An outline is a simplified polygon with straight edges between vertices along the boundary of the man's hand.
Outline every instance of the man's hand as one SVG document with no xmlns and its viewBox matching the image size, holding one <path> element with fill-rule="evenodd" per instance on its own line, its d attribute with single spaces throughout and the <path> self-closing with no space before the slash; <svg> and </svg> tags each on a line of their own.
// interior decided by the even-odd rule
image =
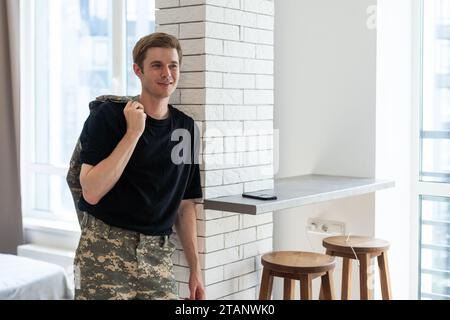
<svg viewBox="0 0 450 320">
<path fill-rule="evenodd" d="M 140 137 L 144 131 L 145 127 L 145 123 L 147 115 L 144 111 L 143 105 L 138 102 L 134 101 L 129 101 L 124 109 L 124 115 L 126 119 L 127 127 L 127 132 L 135 134 Z"/>
<path fill-rule="evenodd" d="M 205 300 L 205 291 L 204 286 L 202 280 L 201 272 L 202 271 L 199 270 L 195 271 L 191 271 L 190 276 L 189 282 L 190 296 L 190 300 Z"/>
<path fill-rule="evenodd" d="M 198 253 L 197 242 L 196 217 L 195 202 L 192 200 L 182 200 L 180 205 L 175 223 L 176 231 L 183 248 L 190 270 L 189 286 L 190 292 L 190 300 L 205 300 L 205 291 L 202 279 L 202 275 Z"/>
</svg>

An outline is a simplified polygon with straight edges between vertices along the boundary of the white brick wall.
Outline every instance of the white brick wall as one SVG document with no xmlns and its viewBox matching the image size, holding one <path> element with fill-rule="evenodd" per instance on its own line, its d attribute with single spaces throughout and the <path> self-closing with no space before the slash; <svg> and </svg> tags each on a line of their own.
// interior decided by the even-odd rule
<svg viewBox="0 0 450 320">
<path fill-rule="evenodd" d="M 222 137 L 207 137 L 202 139 L 203 147 L 203 154 L 223 153 L 224 151 L 224 138 Z"/>
<path fill-rule="evenodd" d="M 215 267 L 228 264 L 240 260 L 239 247 L 233 247 L 227 249 L 211 252 L 207 254 L 200 253 L 199 255 L 201 260 L 202 268 L 206 269 Z M 264 241 L 266 240 L 261 240 Z"/>
<path fill-rule="evenodd" d="M 215 283 L 220 282 L 224 280 L 224 270 L 223 272 L 224 267 L 223 266 L 219 266 L 219 267 L 208 269 L 204 271 L 204 273 L 203 278 L 205 287 L 206 286 Z"/>
<path fill-rule="evenodd" d="M 229 169 L 223 170 L 223 183 L 226 184 L 240 183 L 242 182 L 256 180 L 262 180 L 271 178 L 274 175 L 272 174 L 273 168 L 271 164 L 267 166 L 262 166 L 239 168 Z"/>
<path fill-rule="evenodd" d="M 244 124 L 244 136 L 248 136 L 255 135 L 259 136 L 272 135 L 273 133 L 273 122 L 271 121 L 245 121 Z"/>
<path fill-rule="evenodd" d="M 197 203 L 196 208 L 197 219 L 202 220 L 210 220 L 219 218 L 223 217 L 223 213 L 222 211 L 212 210 L 206 210 L 203 208 L 203 204 L 198 204 Z"/>
<path fill-rule="evenodd" d="M 205 199 L 214 198 L 218 197 L 231 195 L 242 194 L 244 189 L 244 188 L 243 184 L 233 184 L 231 185 L 215 186 L 213 187 L 203 188 L 204 197 Z"/>
<path fill-rule="evenodd" d="M 239 121 L 210 121 L 205 123 L 204 127 L 203 137 L 207 138 L 216 137 L 239 136 L 243 136 L 243 127 L 244 123 Z"/>
<path fill-rule="evenodd" d="M 249 274 L 239 277 L 239 281 L 238 286 L 239 284 L 239 290 L 244 290 L 249 288 L 254 287 L 258 284 L 261 278 L 261 273 L 260 271 L 256 271 Z"/>
<path fill-rule="evenodd" d="M 204 71 L 205 69 L 205 61 L 204 56 L 198 55 L 194 56 L 187 56 L 183 57 L 183 61 L 182 63 L 181 70 L 182 72 L 195 71 Z"/>
<path fill-rule="evenodd" d="M 256 270 L 255 257 L 250 257 L 252 258 L 243 259 L 239 261 L 225 265 L 224 268 L 224 279 L 228 279 L 238 277 L 242 275 L 250 273 Z"/>
<path fill-rule="evenodd" d="M 257 292 L 256 287 L 254 287 L 249 289 L 232 294 L 219 299 L 220 300 L 253 300 L 258 297 L 258 293 Z"/>
<path fill-rule="evenodd" d="M 239 88 L 244 89 L 254 89 L 256 84 L 255 77 L 254 75 L 240 74 L 234 74 L 230 73 L 228 74 L 224 74 L 223 77 L 224 81 L 223 82 L 223 87 L 226 88 L 231 88 L 235 89 Z M 255 119 L 255 117 L 252 118 Z"/>
<path fill-rule="evenodd" d="M 256 58 L 259 59 L 273 59 L 274 55 L 274 51 L 273 46 L 265 45 L 256 45 Z"/>
<path fill-rule="evenodd" d="M 246 258 L 264 254 L 271 251 L 272 249 L 272 240 L 270 237 L 269 239 L 259 240 L 258 241 L 242 245 L 241 248 L 242 258 L 244 259 Z"/>
<path fill-rule="evenodd" d="M 236 104 L 238 105 L 243 103 L 243 91 L 235 89 L 221 89 L 211 88 L 206 91 L 206 104 Z"/>
<path fill-rule="evenodd" d="M 243 244 L 251 242 L 253 242 L 258 239 L 257 238 L 257 232 L 255 227 L 250 228 L 246 229 L 242 229 L 232 232 L 226 233 L 225 236 L 225 246 L 226 248 L 233 247 Z"/>
<path fill-rule="evenodd" d="M 257 119 L 260 120 L 272 120 L 273 118 L 273 110 L 274 110 L 272 105 L 268 105 L 264 106 L 258 106 L 257 111 Z"/>
<path fill-rule="evenodd" d="M 197 120 L 203 121 L 210 120 L 223 120 L 224 108 L 222 105 L 177 105 L 176 107 L 183 112 Z"/>
<path fill-rule="evenodd" d="M 223 80 L 222 74 L 213 72 L 184 72 L 179 82 L 178 88 L 204 88 L 207 82 L 211 87 L 223 88 Z"/>
<path fill-rule="evenodd" d="M 225 9 L 224 14 L 224 22 L 230 24 L 242 26 L 246 26 L 251 27 L 256 25 L 257 23 L 257 15 L 253 13 L 241 11 L 242 10 Z"/>
<path fill-rule="evenodd" d="M 206 12 L 204 6 L 198 5 L 200 6 L 181 7 L 173 8 L 169 8 L 162 10 L 156 10 L 155 15 L 159 25 L 187 22 L 204 21 Z"/>
<path fill-rule="evenodd" d="M 247 104 L 263 104 L 272 105 L 274 101 L 274 99 L 273 90 L 244 90 L 244 103 Z"/>
<path fill-rule="evenodd" d="M 256 106 L 246 105 L 239 106 L 235 105 L 228 105 L 230 106 L 225 106 L 224 111 L 224 120 L 252 120 L 257 119 L 257 108 Z M 245 78 L 248 75 L 244 75 Z M 252 80 L 254 79 L 253 77 Z"/>
<path fill-rule="evenodd" d="M 220 250 L 225 248 L 224 243 L 225 245 L 225 243 L 224 239 L 225 235 L 224 233 L 213 236 L 205 237 L 198 237 L 198 251 L 201 253 L 207 253 Z"/>
<path fill-rule="evenodd" d="M 204 22 L 197 22 L 193 23 L 186 23 L 180 24 L 179 29 L 179 38 L 182 39 L 199 38 L 204 37 L 205 33 L 205 30 L 206 26 Z"/>
<path fill-rule="evenodd" d="M 203 154 L 202 157 L 203 161 L 200 165 L 201 170 L 215 170 L 231 168 L 246 167 L 264 165 L 268 165 L 272 163 L 273 154 L 273 150 L 260 150 L 262 151 L 240 152 L 231 153 L 215 154 Z M 228 196 L 231 193 L 226 192 Z"/>
<path fill-rule="evenodd" d="M 260 29 L 256 29 L 245 27 L 243 27 L 242 32 L 242 34 L 243 40 L 249 43 L 264 44 L 273 45 L 273 31 Z"/>
<path fill-rule="evenodd" d="M 273 235 L 273 223 L 268 223 L 270 224 L 261 225 L 257 226 L 257 238 L 258 240 L 272 237 Z"/>
<path fill-rule="evenodd" d="M 240 228 L 246 228 L 254 226 L 261 225 L 273 222 L 273 213 L 269 212 L 270 213 L 266 213 L 258 215 L 241 215 L 240 218 Z"/>
<path fill-rule="evenodd" d="M 242 6 L 241 9 L 245 11 L 255 12 L 258 13 L 270 15 L 274 16 L 274 9 L 273 0 L 242 0 L 241 2 Z"/>
<path fill-rule="evenodd" d="M 156 27 L 156 31 L 158 32 L 162 32 L 170 34 L 176 37 L 179 37 L 179 25 L 177 24 L 171 24 L 169 25 L 161 25 Z"/>
<path fill-rule="evenodd" d="M 221 234 L 239 229 L 239 216 L 231 216 L 233 217 L 228 217 L 217 219 L 206 221 L 201 220 L 197 222 L 198 234 L 199 236 L 203 236 L 207 237 L 212 235 Z"/>
<path fill-rule="evenodd" d="M 239 285 L 238 279 L 230 279 L 232 280 L 228 280 L 215 284 L 206 287 L 206 294 L 207 298 L 211 300 L 220 298 L 224 296 L 224 295 L 228 295 L 238 291 L 238 283 Z"/>
<path fill-rule="evenodd" d="M 169 8 L 178 7 L 179 5 L 179 0 L 156 0 L 155 3 L 155 8 L 161 9 L 164 8 Z"/>
<path fill-rule="evenodd" d="M 242 42 L 228 41 L 224 41 L 224 53 L 226 56 L 239 57 L 251 58 L 255 58 L 256 53 L 256 49 L 255 45 Z"/>
<path fill-rule="evenodd" d="M 274 87 L 274 80 L 273 76 L 269 75 L 256 75 L 256 81 L 255 86 L 256 84 L 256 89 L 273 89 Z"/>
<path fill-rule="evenodd" d="M 180 39 L 184 55 L 181 78 L 176 92 L 170 101 L 179 109 L 194 118 L 201 131 L 201 181 L 205 198 L 212 198 L 273 187 L 273 88 L 273 54 L 274 0 L 157 0 L 156 5 L 159 9 L 156 14 L 157 31 L 173 34 Z M 255 216 L 212 210 L 205 210 L 201 202 L 196 205 L 199 256 L 208 299 L 257 299 L 261 274 L 260 258 L 262 254 L 272 249 L 273 213 L 268 213 Z M 189 297 L 189 269 L 180 241 L 174 236 L 178 248 L 172 257 L 180 297 Z"/>
</svg>

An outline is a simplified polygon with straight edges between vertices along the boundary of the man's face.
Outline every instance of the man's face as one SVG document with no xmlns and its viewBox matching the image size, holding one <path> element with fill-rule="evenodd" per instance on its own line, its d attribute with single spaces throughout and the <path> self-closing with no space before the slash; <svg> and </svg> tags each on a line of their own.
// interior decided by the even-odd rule
<svg viewBox="0 0 450 320">
<path fill-rule="evenodd" d="M 134 70 L 136 74 L 140 79 L 142 84 L 142 88 L 150 95 L 158 99 L 163 99 L 169 97 L 175 90 L 177 86 L 180 72 L 179 59 L 177 50 L 173 48 L 151 48 L 147 50 L 146 57 L 143 63 L 143 71 L 135 63 Z"/>
</svg>

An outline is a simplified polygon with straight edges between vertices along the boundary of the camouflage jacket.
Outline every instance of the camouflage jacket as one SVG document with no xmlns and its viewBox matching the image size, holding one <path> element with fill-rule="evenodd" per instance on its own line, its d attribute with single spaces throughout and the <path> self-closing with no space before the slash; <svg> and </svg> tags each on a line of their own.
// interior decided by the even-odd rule
<svg viewBox="0 0 450 320">
<path fill-rule="evenodd" d="M 82 191 L 79 177 L 81 169 L 82 164 L 80 158 L 80 154 L 82 147 L 79 139 L 78 139 L 70 161 L 70 166 L 66 178 L 70 191 L 72 195 L 78 219 L 80 225 L 84 215 L 84 212 L 81 212 L 78 208 L 78 202 L 82 195 Z M 139 96 L 132 97 L 130 96 L 121 96 L 106 95 L 98 97 L 94 101 L 90 102 L 89 106 L 90 112 L 96 109 L 97 107 L 106 102 L 113 102 L 124 103 L 132 100 L 137 101 Z"/>
</svg>

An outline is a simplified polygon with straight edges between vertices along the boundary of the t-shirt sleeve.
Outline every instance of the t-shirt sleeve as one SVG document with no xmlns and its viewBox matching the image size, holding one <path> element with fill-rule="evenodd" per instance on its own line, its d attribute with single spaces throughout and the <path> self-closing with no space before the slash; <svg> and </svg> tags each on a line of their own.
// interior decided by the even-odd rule
<svg viewBox="0 0 450 320">
<path fill-rule="evenodd" d="M 184 200 L 189 199 L 193 199 L 202 198 L 203 195 L 202 192 L 200 177 L 200 173 L 199 166 L 198 164 L 195 164 L 191 166 L 191 170 L 188 184 L 183 197 Z"/>
<path fill-rule="evenodd" d="M 81 147 L 80 157 L 81 163 L 92 165 L 94 166 L 109 156 L 112 152 L 117 144 L 115 131 L 113 129 L 110 124 L 110 119 L 108 119 L 108 110 L 102 110 L 103 108 L 99 107 L 99 109 L 93 111 L 85 122 L 80 138 Z"/>
<path fill-rule="evenodd" d="M 193 199 L 202 198 L 203 196 L 201 184 L 200 173 L 199 161 L 198 159 L 199 155 L 200 139 L 200 135 L 199 130 L 196 124 L 194 122 L 193 130 L 191 130 L 191 133 L 194 138 L 191 140 L 194 142 L 192 146 L 192 164 L 190 164 L 190 171 L 187 186 L 183 198 L 184 200 L 189 199 Z"/>
</svg>

